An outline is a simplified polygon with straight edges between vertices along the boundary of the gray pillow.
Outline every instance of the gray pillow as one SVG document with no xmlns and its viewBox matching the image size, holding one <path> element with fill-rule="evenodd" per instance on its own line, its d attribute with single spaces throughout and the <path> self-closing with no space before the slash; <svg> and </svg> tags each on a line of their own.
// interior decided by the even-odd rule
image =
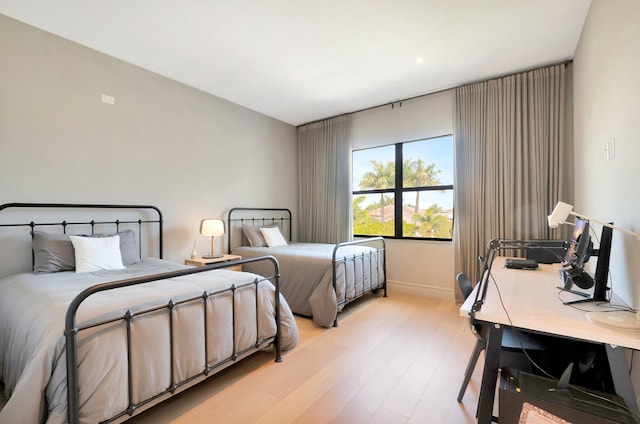
<svg viewBox="0 0 640 424">
<path fill-rule="evenodd" d="M 243 232 L 247 239 L 251 247 L 266 247 L 267 245 L 266 241 L 260 230 L 260 227 L 256 227 L 247 225 L 243 225 Z"/>
<path fill-rule="evenodd" d="M 135 233 L 133 230 L 126 230 L 121 232 L 117 233 L 120 237 L 120 247 L 123 264 L 126 266 L 141 262 L 139 250 L 136 242 Z"/>
<path fill-rule="evenodd" d="M 97 234 L 90 237 L 111 237 L 117 234 L 120 238 L 120 249 L 123 265 L 126 266 L 141 262 L 140 261 L 140 258 L 138 246 L 137 247 L 135 236 L 135 232 L 129 229 L 121 232 L 108 234 Z"/>
<path fill-rule="evenodd" d="M 75 253 L 68 234 L 59 234 L 33 231 L 32 245 L 34 256 L 34 273 L 48 273 L 75 270 Z"/>
<path fill-rule="evenodd" d="M 60 234 L 35 231 L 33 233 L 32 245 L 34 256 L 34 273 L 50 273 L 54 272 L 75 270 L 75 252 L 68 234 Z M 117 235 L 120 237 L 120 248 L 123 265 L 126 266 L 140 262 L 139 250 L 136 243 L 135 234 L 134 230 L 126 230 L 117 233 L 107 234 L 97 234 L 89 237 L 107 237 Z"/>
</svg>

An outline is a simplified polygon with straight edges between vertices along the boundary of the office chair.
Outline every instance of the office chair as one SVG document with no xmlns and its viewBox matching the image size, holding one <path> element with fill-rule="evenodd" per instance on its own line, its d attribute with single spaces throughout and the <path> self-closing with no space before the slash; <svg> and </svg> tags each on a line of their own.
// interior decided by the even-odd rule
<svg viewBox="0 0 640 424">
<path fill-rule="evenodd" d="M 522 349 L 531 350 L 546 350 L 545 345 L 541 339 L 529 333 L 516 330 L 507 326 L 503 329 L 502 344 L 502 351 L 517 353 L 522 352 Z M 486 349 L 489 326 L 473 322 L 469 318 L 469 324 L 472 332 L 477 340 L 473 351 L 466 368 L 464 378 L 458 394 L 457 401 L 461 402 L 476 365 L 481 352 Z M 511 355 L 507 359 L 506 355 L 501 355 L 501 366 L 507 366 L 520 369 L 528 366 L 528 359 Z M 471 282 L 467 275 L 463 273 L 459 273 L 456 277 L 459 287 L 465 299 L 470 295 L 473 289 Z"/>
</svg>

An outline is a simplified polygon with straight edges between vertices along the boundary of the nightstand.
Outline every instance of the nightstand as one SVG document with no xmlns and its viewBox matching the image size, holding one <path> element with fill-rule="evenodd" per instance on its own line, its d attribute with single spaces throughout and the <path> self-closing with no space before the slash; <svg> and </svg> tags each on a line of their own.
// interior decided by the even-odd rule
<svg viewBox="0 0 640 424">
<path fill-rule="evenodd" d="M 199 267 L 213 264 L 223 262 L 238 260 L 242 259 L 242 257 L 238 255 L 225 254 L 221 257 L 217 258 L 210 258 L 208 259 L 200 257 L 191 259 L 185 259 L 184 263 L 187 265 L 197 266 Z M 242 265 L 235 266 L 226 268 L 227 269 L 235 271 L 242 271 Z"/>
</svg>

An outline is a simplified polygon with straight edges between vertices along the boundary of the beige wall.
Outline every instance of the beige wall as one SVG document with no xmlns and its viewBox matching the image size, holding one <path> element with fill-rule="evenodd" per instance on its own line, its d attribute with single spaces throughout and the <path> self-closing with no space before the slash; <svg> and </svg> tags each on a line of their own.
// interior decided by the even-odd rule
<svg viewBox="0 0 640 424">
<path fill-rule="evenodd" d="M 197 234 L 200 218 L 221 217 L 228 208 L 235 206 L 289 207 L 295 211 L 297 200 L 297 152 L 296 129 L 292 126 L 157 75 L 0 15 L 0 177 L 0 202 L 69 202 L 154 204 L 163 210 L 165 221 L 165 258 L 179 262 L 190 254 L 194 240 L 198 239 L 198 251 L 204 254 L 209 241 Z M 115 97 L 115 105 L 101 103 L 101 93 Z"/>
<path fill-rule="evenodd" d="M 453 90 L 446 91 L 402 102 L 402 107 L 397 102 L 393 108 L 389 105 L 353 114 L 352 145 L 355 149 L 379 146 L 437 136 L 452 134 Z M 453 248 L 451 242 L 435 241 L 397 240 L 389 239 L 387 242 L 388 276 L 390 288 L 418 294 L 453 299 L 454 272 L 453 267 Z"/>
<path fill-rule="evenodd" d="M 620 227 L 640 232 L 640 111 L 640 22 L 640 3 L 636 0 L 621 0 L 615 1 L 593 0 L 575 55 L 574 66 L 574 118 L 576 171 L 575 176 L 576 198 L 574 209 L 599 220 L 612 221 Z M 611 280 L 614 291 L 635 307 L 640 306 L 640 241 L 614 230 L 611 263 Z M 615 139 L 615 159 L 605 160 L 605 145 Z M 594 224 L 599 234 L 601 227 Z"/>
<path fill-rule="evenodd" d="M 208 240 L 196 234 L 201 217 L 221 216 L 232 206 L 251 206 L 290 207 L 295 213 L 297 198 L 297 145 L 295 127 L 280 122 L 0 15 L 0 57 L 4 58 L 0 71 L 0 202 L 44 202 L 138 203 L 153 204 L 161 208 L 165 218 L 165 258 L 179 262 L 190 253 L 194 239 L 198 240 L 198 251 L 203 254 L 208 248 Z M 374 109 L 354 115 L 355 148 L 385 144 L 451 133 L 451 91 L 403 102 L 403 107 Z M 451 243 L 389 240 L 389 280 L 404 289 L 437 296 L 451 296 L 453 268 Z M 101 93 L 115 97 L 115 106 L 101 103 Z"/>
<path fill-rule="evenodd" d="M 202 253 L 207 249 L 207 240 L 197 236 L 198 221 L 205 216 L 221 216 L 230 206 L 286 206 L 296 210 L 296 128 L 221 99 L 206 94 L 0 15 L 0 198 L 0 202 L 23 201 L 154 203 L 164 211 L 166 223 L 166 257 L 178 261 L 188 254 L 195 238 Z M 633 162 L 639 155 L 640 63 L 639 4 L 632 0 L 612 2 L 594 1 L 575 55 L 576 209 L 603 219 L 615 220 L 617 224 L 640 232 L 638 191 L 639 167 Z M 353 124 L 354 149 L 452 133 L 452 91 L 447 91 L 405 102 L 402 106 L 377 108 L 355 114 Z M 453 253 L 451 243 L 389 240 L 389 280 L 398 287 L 438 296 L 451 296 Z M 615 289 L 632 303 L 640 304 L 636 287 L 640 273 L 640 242 L 616 232 L 611 270 Z M 616 159 L 604 161 L 603 145 L 615 138 Z M 116 97 L 115 106 L 99 102 L 102 93 Z"/>
</svg>

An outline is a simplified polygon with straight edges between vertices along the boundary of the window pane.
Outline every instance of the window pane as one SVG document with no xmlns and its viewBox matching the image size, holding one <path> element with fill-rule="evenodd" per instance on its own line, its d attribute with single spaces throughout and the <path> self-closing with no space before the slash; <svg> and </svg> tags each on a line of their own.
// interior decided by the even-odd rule
<svg viewBox="0 0 640 424">
<path fill-rule="evenodd" d="M 453 190 L 438 190 L 436 191 L 427 191 L 407 192 L 403 193 L 403 236 L 408 237 L 443 238 L 449 239 L 452 238 L 453 219 Z"/>
<path fill-rule="evenodd" d="M 394 236 L 394 198 L 393 193 L 358 195 L 353 197 L 353 233 L 361 235 L 371 235 Z M 385 206 L 381 208 L 381 203 Z"/>
<path fill-rule="evenodd" d="M 430 239 L 452 240 L 453 216 L 453 135 L 400 143 L 368 149 L 353 151 L 352 155 L 353 213 L 353 234 L 371 236 L 376 235 Z M 402 196 L 402 216 L 395 216 L 394 201 L 399 201 Z M 402 186 L 395 186 L 395 179 L 401 173 L 403 178 Z M 396 154 L 403 154 L 402 162 L 396 163 Z M 401 218 L 402 222 L 394 221 Z"/>
<path fill-rule="evenodd" d="M 377 148 L 353 151 L 353 190 L 384 189 L 394 187 L 395 171 L 395 146 L 391 145 Z"/>
<path fill-rule="evenodd" d="M 439 185 L 453 185 L 453 136 L 446 136 L 413 142 L 403 143 L 403 187 L 419 187 Z"/>
</svg>

